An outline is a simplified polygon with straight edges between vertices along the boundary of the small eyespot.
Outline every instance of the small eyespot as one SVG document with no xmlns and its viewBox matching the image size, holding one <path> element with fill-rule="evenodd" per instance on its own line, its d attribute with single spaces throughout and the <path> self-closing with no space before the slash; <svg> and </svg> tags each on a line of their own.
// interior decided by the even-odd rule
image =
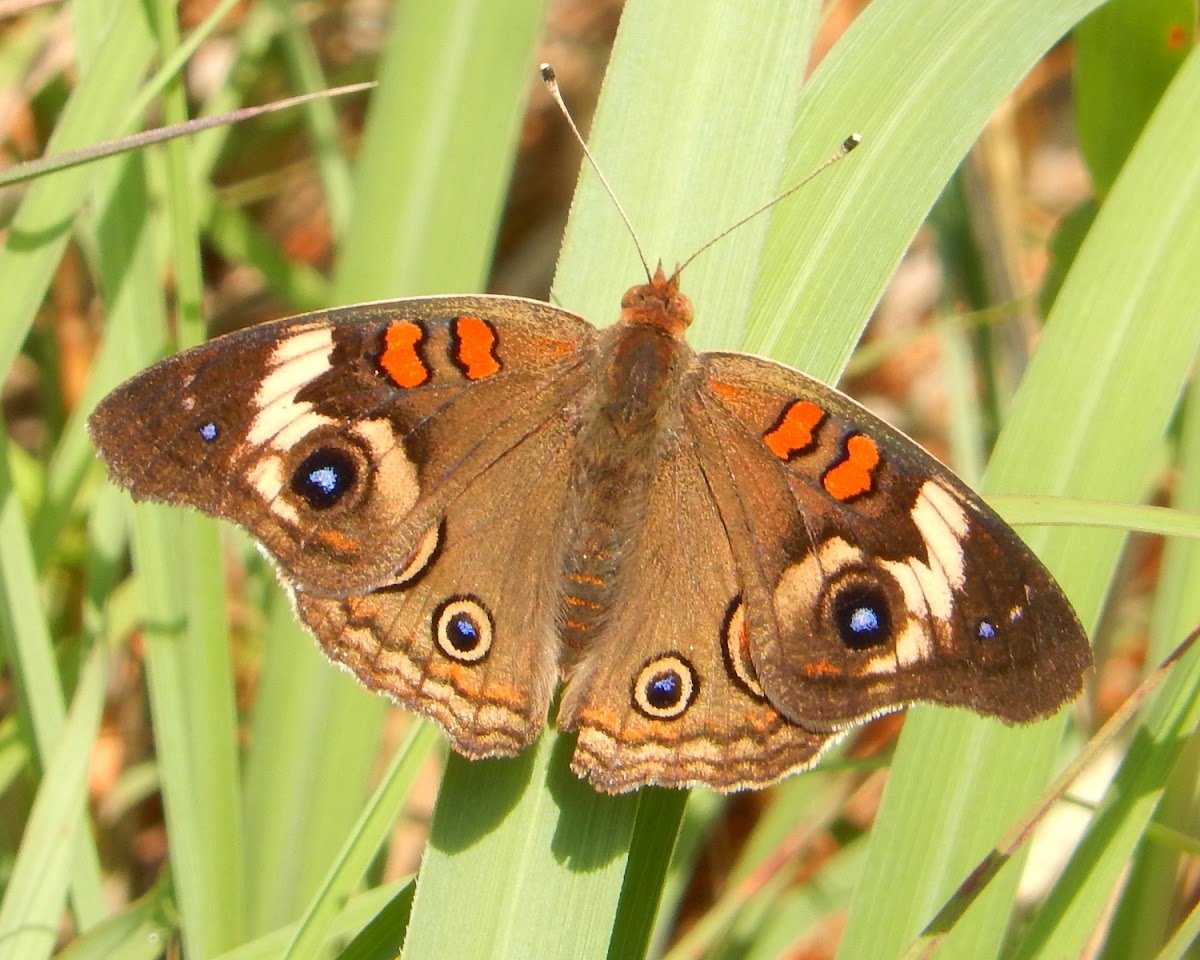
<svg viewBox="0 0 1200 960">
<path fill-rule="evenodd" d="M 740 597 L 734 598 L 728 609 L 723 626 L 721 638 L 727 668 L 737 682 L 756 698 L 764 698 L 764 692 L 758 679 L 749 651 L 744 605 Z"/>
<path fill-rule="evenodd" d="M 493 638 L 493 623 L 490 613 L 482 603 L 475 598 L 467 596 L 456 596 L 448 599 L 438 606 L 433 615 L 433 639 L 440 650 L 448 657 L 458 662 L 471 664 L 478 663 L 486 657 L 490 650 Z"/>
<path fill-rule="evenodd" d="M 352 457 L 344 451 L 336 448 L 320 448 L 307 455 L 293 473 L 291 483 L 291 490 L 315 510 L 324 510 L 334 507 L 354 486 L 358 478 L 358 469 Z"/>
<path fill-rule="evenodd" d="M 677 653 L 670 653 L 651 660 L 640 670 L 634 681 L 632 695 L 633 702 L 638 710 L 651 719 L 671 720 L 682 716 L 694 701 L 698 691 L 698 678 L 694 669 L 686 659 Z"/>
<path fill-rule="evenodd" d="M 978 625 L 977 630 L 977 637 L 983 640 L 994 639 L 997 635 L 997 629 L 989 620 L 981 620 Z"/>
<path fill-rule="evenodd" d="M 872 648 L 888 642 L 892 635 L 887 599 L 882 590 L 874 586 L 861 584 L 854 584 L 841 591 L 833 601 L 832 614 L 835 628 L 843 644 L 849 649 L 860 650 Z"/>
<path fill-rule="evenodd" d="M 214 441 L 219 435 L 219 429 L 214 422 L 210 421 L 200 426 L 198 431 L 202 439 L 208 442 Z"/>
</svg>

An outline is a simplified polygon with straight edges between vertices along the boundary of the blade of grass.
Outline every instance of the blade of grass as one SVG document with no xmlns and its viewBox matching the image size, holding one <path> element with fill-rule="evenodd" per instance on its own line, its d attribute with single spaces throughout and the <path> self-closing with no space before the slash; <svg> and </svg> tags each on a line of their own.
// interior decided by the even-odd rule
<svg viewBox="0 0 1200 960">
<path fill-rule="evenodd" d="M 515 148 L 524 96 L 529 87 L 533 45 L 541 28 L 543 0 L 498 5 L 482 0 L 424 0 L 395 7 L 360 154 L 356 160 L 355 207 L 336 271 L 335 300 L 342 303 L 428 291 L 469 290 L 482 287 Z M 246 830 L 267 864 L 286 862 L 291 868 L 284 877 L 264 872 L 251 878 L 257 929 L 299 915 L 314 895 L 360 811 L 375 764 L 384 701 L 363 692 L 345 675 L 332 669 L 310 640 L 298 647 L 292 629 L 268 638 L 268 661 L 289 660 L 288 669 L 278 678 L 265 671 L 259 691 L 260 704 L 284 704 L 279 710 L 256 709 L 254 737 L 247 759 L 247 782 L 263 784 L 272 769 L 270 789 L 301 798 L 302 808 L 288 821 L 253 799 Z M 298 726 L 286 701 L 299 690 L 311 708 Z M 295 758 L 295 767 L 280 767 L 278 757 Z M 321 824 L 322 830 L 297 829 L 303 823 Z"/>
<path fill-rule="evenodd" d="M 1162 947 L 1177 916 L 1176 887 L 1184 852 L 1177 843 L 1139 843 L 1133 854 L 1129 874 L 1109 929 L 1107 941 L 1112 956 L 1149 956 Z M 1151 618 L 1149 662 L 1157 662 L 1164 645 L 1200 620 L 1200 545 L 1182 541 L 1168 541 L 1165 546 L 1162 567 Z M 1200 742 L 1185 722 L 1177 728 L 1183 737 L 1180 751 L 1162 750 L 1164 761 L 1171 765 L 1170 777 L 1144 778 L 1152 796 L 1165 780 L 1165 790 L 1147 830 L 1162 825 L 1187 834 L 1194 819 L 1195 785 L 1200 764 Z M 1200 512 L 1200 392 L 1193 383 L 1184 399 L 1180 437 L 1180 459 L 1173 497 L 1175 507 Z M 1168 700 L 1175 699 L 1175 709 L 1186 709 L 1186 703 L 1197 701 L 1193 676 L 1175 678 L 1145 723 L 1152 730 L 1170 730 L 1164 709 Z M 1158 739 L 1169 745 L 1169 739 L 1158 735 Z M 1080 851 L 1088 849 L 1086 839 Z"/>
<path fill-rule="evenodd" d="M 372 860 L 385 845 L 420 767 L 438 736 L 429 724 L 414 724 L 412 731 L 397 751 L 390 765 L 331 866 L 329 874 L 298 924 L 293 938 L 283 955 L 288 960 L 303 960 L 315 954 L 319 946 L 328 939 L 339 907 L 362 880 Z M 400 938 L 398 934 L 395 939 L 398 949 Z"/>
<path fill-rule="evenodd" d="M 1096 193 L 1102 198 L 1107 195 L 1149 117 L 1192 46 L 1196 9 L 1194 0 L 1117 0 L 1104 5 L 1080 23 L 1073 33 L 1076 134 Z"/>
<path fill-rule="evenodd" d="M 1125 201 L 1105 207 L 1072 269 L 1014 403 L 988 470 L 986 485 L 991 490 L 1030 490 L 1119 500 L 1139 498 L 1197 342 L 1195 293 L 1187 280 L 1186 253 L 1195 243 L 1195 175 L 1176 128 L 1163 122 L 1160 142 L 1144 154 L 1140 172 L 1132 173 Z M 848 923 L 842 949 L 846 955 L 891 955 L 940 902 L 1028 800 L 1052 762 L 1061 722 L 1010 730 L 977 719 L 930 709 L 910 710 L 872 840 L 871 864 Z M 1123 537 L 1103 531 L 1043 529 L 1026 534 L 1072 598 L 1085 623 L 1095 623 Z M 949 936 L 943 948 L 951 955 L 988 956 L 996 951 L 1005 926 L 1018 873 L 1007 868 Z M 1065 891 L 1082 915 L 1094 915 L 1105 899 L 1096 887 L 1081 897 L 1078 884 Z M 1085 923 L 1070 923 L 1066 940 L 1082 950 Z M 1045 955 L 1073 955 L 1071 946 L 1049 946 Z M 888 895 L 899 888 L 910 894 L 902 900 Z"/>
<path fill-rule="evenodd" d="M 71 705 L 35 798 L 0 906 L 0 957 L 4 960 L 33 960 L 49 956 L 53 951 L 78 849 L 77 838 L 82 823 L 90 752 L 97 732 L 104 702 L 106 650 L 97 644 L 88 655 Z"/>
<path fill-rule="evenodd" d="M 678 261 L 775 191 L 791 129 L 788 121 L 796 101 L 819 7 L 815 2 L 792 8 L 768 1 L 719 5 L 636 0 L 627 4 L 593 128 L 592 147 L 630 214 L 650 255 Z M 645 857 L 664 856 L 678 827 L 677 803 L 660 804 L 649 794 L 608 799 L 575 780 L 566 767 L 572 740 L 546 733 L 533 754 L 513 761 L 474 764 L 450 758 L 405 945 L 405 956 L 569 957 L 611 955 L 647 942 L 657 904 L 617 917 L 624 874 L 642 859 L 637 852 L 626 862 L 632 837 L 651 846 Z M 603 324 L 617 318 L 620 293 L 643 276 L 634 248 L 614 208 L 591 173 L 584 172 L 576 196 L 552 299 Z M 766 224 L 757 220 L 688 270 L 684 285 L 697 304 L 697 339 L 713 341 L 741 325 L 754 281 L 756 256 Z M 446 923 L 444 905 L 467 898 L 473 905 L 471 924 Z M 657 879 L 645 896 L 660 899 L 664 879 Z M 620 941 L 610 943 L 618 919 Z M 845 135 L 830 140 L 827 155 Z"/>
<path fill-rule="evenodd" d="M 1077 443 L 1133 463 L 1127 496 L 1136 496 L 1137 465 L 1151 462 L 1149 446 L 1163 434 L 1200 344 L 1200 300 L 1194 284 L 1192 254 L 1200 242 L 1200 173 L 1189 159 L 1200 146 L 1200 134 L 1187 120 L 1200 106 L 1200 57 L 1193 51 L 1154 113 L 1085 242 L 1058 299 L 1052 320 L 1077 324 L 1076 341 L 1065 346 L 1077 352 L 1083 338 L 1094 339 L 1111 324 L 1116 333 L 1105 341 L 1112 388 L 1094 398 L 1087 432 Z M 1153 706 L 1080 846 L 1021 943 L 1020 955 L 1066 955 L 1081 948 L 1108 908 L 1108 897 L 1123 874 L 1165 786 L 1167 776 L 1185 742 L 1200 723 L 1195 692 L 1200 680 L 1200 662 L 1193 658 L 1173 676 Z M 1175 591 L 1178 610 L 1156 610 L 1156 643 L 1159 649 L 1197 616 L 1193 591 Z M 1111 465 L 1097 455 L 1081 485 L 1098 486 Z M 1099 383 L 1072 370 L 1080 392 Z M 1072 353 L 1072 364 L 1090 362 L 1083 351 Z M 1096 364 L 1088 374 L 1102 373 Z M 1058 331 L 1051 325 L 1046 338 Z"/>
<path fill-rule="evenodd" d="M 25 194 L 0 251 L 0 282 L 5 290 L 4 311 L 0 318 L 0 373 L 6 373 L 23 344 L 66 244 L 69 226 L 89 187 L 109 185 L 116 168 L 111 166 L 86 177 L 78 170 L 34 184 Z M 34 750 L 43 769 L 57 740 L 65 710 L 62 689 L 43 612 L 38 608 L 39 586 L 33 560 L 35 552 L 19 506 L 9 487 L 6 462 L 0 489 L 0 518 L 5 546 L 0 562 L 7 596 L 1 607 L 13 612 L 31 605 L 5 635 L 18 649 L 9 649 L 11 669 L 30 683 L 21 685 L 21 701 L 30 716 Z M 77 45 L 85 67 L 50 140 L 61 149 L 101 139 L 134 89 L 150 51 L 149 39 L 138 9 L 81 3 L 76 8 Z M 78 922 L 84 927 L 97 918 L 103 902 L 98 861 L 87 834 L 80 833 L 81 844 L 75 863 L 72 900 Z"/>
<path fill-rule="evenodd" d="M 342 152 L 340 130 L 332 104 L 327 100 L 317 99 L 306 104 L 304 115 L 321 179 L 324 198 L 335 243 L 343 237 L 351 214 L 352 194 L 352 175 L 349 162 Z M 293 79 L 301 90 L 312 93 L 328 86 L 309 33 L 298 17 L 299 8 L 287 0 L 275 0 L 275 5 L 283 19 L 282 44 Z"/>
</svg>

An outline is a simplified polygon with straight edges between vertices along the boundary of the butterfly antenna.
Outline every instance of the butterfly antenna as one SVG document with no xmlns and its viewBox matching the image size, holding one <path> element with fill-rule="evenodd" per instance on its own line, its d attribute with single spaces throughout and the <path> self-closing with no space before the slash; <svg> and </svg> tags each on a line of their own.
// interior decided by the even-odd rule
<svg viewBox="0 0 1200 960">
<path fill-rule="evenodd" d="M 679 275 L 683 269 L 711 247 L 728 235 L 800 189 L 814 179 L 826 169 L 846 156 L 862 142 L 862 135 L 855 133 L 847 137 L 837 152 L 832 155 L 801 180 L 739 219 L 704 244 L 675 269 L 675 276 Z"/>
<path fill-rule="evenodd" d="M 581 147 L 586 158 L 597 175 L 604 189 L 615 206 L 632 239 L 648 280 L 651 280 L 651 272 L 636 231 L 631 221 L 601 169 L 591 153 L 570 112 L 566 105 L 560 89 L 554 69 L 548 62 L 540 65 L 540 71 L 543 82 L 562 113 Z"/>
</svg>

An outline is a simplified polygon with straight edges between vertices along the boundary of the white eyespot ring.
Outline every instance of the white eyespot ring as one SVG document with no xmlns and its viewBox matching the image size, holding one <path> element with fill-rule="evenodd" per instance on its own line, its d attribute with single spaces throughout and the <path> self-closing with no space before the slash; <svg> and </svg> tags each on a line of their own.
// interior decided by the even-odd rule
<svg viewBox="0 0 1200 960">
<path fill-rule="evenodd" d="M 488 654 L 492 646 L 494 627 L 490 612 L 477 598 L 469 596 L 453 596 L 442 602 L 435 610 L 433 616 L 433 639 L 438 648 L 449 658 L 461 663 L 472 664 L 482 661 Z"/>
<path fill-rule="evenodd" d="M 744 605 L 740 596 L 734 598 L 726 615 L 722 630 L 721 641 L 727 667 L 737 682 L 756 698 L 764 698 L 764 691 L 757 677 L 749 651 Z"/>
<path fill-rule="evenodd" d="M 397 573 L 394 585 L 407 585 L 422 574 L 428 569 L 441 547 L 443 536 L 443 523 L 435 523 L 423 534 L 406 565 Z"/>
<path fill-rule="evenodd" d="M 632 690 L 632 700 L 637 709 L 647 717 L 660 720 L 673 720 L 683 715 L 694 701 L 699 689 L 699 680 L 695 670 L 687 659 L 677 653 L 672 652 L 653 659 L 645 664 L 635 678 Z"/>
</svg>

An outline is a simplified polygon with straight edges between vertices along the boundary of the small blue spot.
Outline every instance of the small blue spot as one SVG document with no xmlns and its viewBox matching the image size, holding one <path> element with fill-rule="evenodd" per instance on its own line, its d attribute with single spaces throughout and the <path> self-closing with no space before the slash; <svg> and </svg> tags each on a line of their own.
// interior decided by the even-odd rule
<svg viewBox="0 0 1200 960">
<path fill-rule="evenodd" d="M 308 476 L 309 481 L 327 495 L 331 495 L 337 491 L 339 484 L 338 474 L 335 468 L 331 466 L 324 466 L 310 472 Z"/>
<path fill-rule="evenodd" d="M 978 637 L 981 639 L 992 639 L 998 634 L 993 624 L 986 620 L 982 620 L 979 624 L 978 629 Z"/>
<path fill-rule="evenodd" d="M 215 440 L 219 434 L 218 426 L 215 423 L 210 421 L 201 426 L 199 429 L 200 436 L 207 442 L 211 442 Z"/>
<path fill-rule="evenodd" d="M 867 633 L 876 631 L 881 627 L 877 612 L 872 607 L 859 607 L 852 612 L 849 622 L 849 628 L 856 633 Z"/>
<path fill-rule="evenodd" d="M 452 617 L 447 626 L 448 639 L 455 649 L 465 652 L 471 651 L 477 646 L 480 634 L 477 626 L 470 617 L 465 614 L 459 614 Z"/>
<path fill-rule="evenodd" d="M 647 697 L 650 702 L 660 706 L 674 703 L 679 695 L 680 679 L 676 673 L 667 673 L 656 677 L 651 682 Z"/>
</svg>

